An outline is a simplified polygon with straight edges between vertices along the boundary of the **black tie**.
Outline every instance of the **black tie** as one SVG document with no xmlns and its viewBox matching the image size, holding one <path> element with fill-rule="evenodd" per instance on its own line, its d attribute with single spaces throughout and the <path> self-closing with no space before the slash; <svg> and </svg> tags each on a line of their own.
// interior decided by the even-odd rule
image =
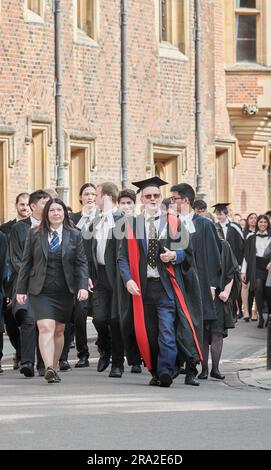
<svg viewBox="0 0 271 470">
<path fill-rule="evenodd" d="M 148 247 L 147 262 L 150 267 L 154 269 L 157 267 L 156 258 L 157 251 L 158 247 L 158 239 L 154 221 L 155 221 L 155 217 L 152 217 L 148 219 L 150 223 L 149 227 L 148 240 Z"/>
</svg>

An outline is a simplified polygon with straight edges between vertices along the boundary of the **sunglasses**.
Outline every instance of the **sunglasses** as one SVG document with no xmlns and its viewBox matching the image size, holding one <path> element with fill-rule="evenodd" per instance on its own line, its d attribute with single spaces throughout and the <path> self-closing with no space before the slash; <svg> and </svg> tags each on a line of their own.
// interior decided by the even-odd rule
<svg viewBox="0 0 271 470">
<path fill-rule="evenodd" d="M 144 195 L 144 198 L 148 199 L 146 200 L 151 200 L 153 198 L 157 200 L 158 199 L 162 196 L 161 195 L 157 193 L 153 194 L 150 194 Z"/>
</svg>

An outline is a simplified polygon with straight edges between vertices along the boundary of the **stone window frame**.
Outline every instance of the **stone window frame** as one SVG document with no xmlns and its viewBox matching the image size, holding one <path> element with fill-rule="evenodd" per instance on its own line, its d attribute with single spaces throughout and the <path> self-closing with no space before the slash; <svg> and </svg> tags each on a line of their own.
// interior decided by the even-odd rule
<svg viewBox="0 0 271 470">
<path fill-rule="evenodd" d="M 233 171 L 240 162 L 240 153 L 238 147 L 237 139 L 228 138 L 230 139 L 225 139 L 215 138 L 215 153 L 216 151 L 215 157 L 216 159 L 217 152 L 221 151 L 222 152 L 226 151 L 228 154 L 228 175 L 229 179 L 228 186 L 229 201 L 224 201 L 231 203 L 232 199 L 233 177 Z M 215 177 L 216 183 L 216 199 L 218 192 L 217 179 Z M 215 176 L 217 173 L 217 160 L 215 160 L 215 166 L 216 170 Z"/>
<path fill-rule="evenodd" d="M 94 47 L 99 47 L 98 41 L 99 41 L 100 30 L 99 28 L 100 22 L 100 18 L 99 14 L 100 10 L 100 0 L 93 0 L 94 20 L 94 25 L 93 38 L 87 35 L 88 34 L 79 28 L 78 29 L 77 16 L 77 4 L 78 0 L 73 0 L 73 24 L 74 38 L 74 42 L 78 44 L 82 44 Z"/>
<path fill-rule="evenodd" d="M 24 13 L 24 18 L 26 22 L 31 23 L 44 23 L 45 19 L 45 9 L 46 7 L 45 0 L 38 0 L 40 1 L 41 9 L 40 7 L 41 13 L 40 15 L 36 13 L 32 10 L 28 8 L 28 0 L 25 0 Z"/>
<path fill-rule="evenodd" d="M 85 157 L 85 164 L 86 174 L 90 174 L 96 172 L 98 168 L 97 142 L 96 136 L 88 132 L 84 131 L 70 130 L 65 130 L 64 149 L 64 167 L 69 169 L 71 162 L 71 148 L 74 147 L 81 148 L 86 150 Z"/>
<path fill-rule="evenodd" d="M 153 176 L 155 164 L 154 160 L 154 156 L 156 153 L 168 155 L 172 156 L 177 158 L 177 180 L 181 181 L 182 177 L 188 173 L 188 163 L 187 146 L 185 142 L 181 140 L 174 141 L 160 140 L 150 138 L 148 141 L 148 145 L 149 147 L 146 164 L 146 172 L 149 176 Z"/>
<path fill-rule="evenodd" d="M 13 169 L 16 162 L 16 155 L 15 134 L 16 130 L 14 128 L 7 126 L 0 126 L 0 143 L 3 144 L 3 167 L 4 171 L 3 178 L 3 201 L 0 203 L 3 204 L 3 212 L 4 220 L 6 220 L 8 216 L 8 188 L 10 187 L 9 183 L 10 179 L 10 174 L 9 169 Z"/>
<path fill-rule="evenodd" d="M 28 147 L 28 165 L 30 161 L 31 149 L 31 144 L 33 141 L 33 131 L 37 130 L 44 133 L 44 149 L 45 161 L 43 169 L 44 171 L 44 187 L 50 187 L 50 181 L 51 179 L 50 174 L 50 170 L 52 158 L 53 136 L 53 122 L 51 117 L 46 115 L 35 115 L 35 114 L 27 116 L 26 129 L 25 143 Z"/>
<path fill-rule="evenodd" d="M 155 0 L 155 11 L 156 35 L 158 47 L 158 51 L 159 57 L 164 58 L 173 59 L 181 61 L 186 62 L 188 61 L 188 57 L 190 46 L 190 35 L 189 37 L 190 29 L 190 8 L 189 0 L 183 0 L 183 13 L 184 35 L 183 39 L 184 45 L 183 51 L 180 49 L 177 43 L 178 41 L 178 25 L 174 13 L 174 9 L 179 5 L 171 0 L 169 0 L 167 4 L 168 10 L 168 22 L 169 34 L 171 38 L 169 41 L 165 41 L 161 40 L 161 0 Z"/>
<path fill-rule="evenodd" d="M 258 67 L 271 67 L 271 34 L 269 25 L 271 21 L 271 2 L 268 0 L 256 0 L 256 9 L 246 8 L 236 8 L 236 0 L 223 0 L 224 20 L 224 37 L 225 59 L 226 69 L 233 67 L 243 68 L 246 70 L 249 68 L 254 69 Z M 236 15 L 257 15 L 257 21 L 256 52 L 256 63 L 251 62 L 236 62 Z"/>
</svg>

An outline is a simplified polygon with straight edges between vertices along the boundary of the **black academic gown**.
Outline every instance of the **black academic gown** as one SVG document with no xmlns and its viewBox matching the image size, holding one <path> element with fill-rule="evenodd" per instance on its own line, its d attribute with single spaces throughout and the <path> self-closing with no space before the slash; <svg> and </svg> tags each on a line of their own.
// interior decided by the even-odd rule
<svg viewBox="0 0 271 470">
<path fill-rule="evenodd" d="M 2 309 L 2 305 L 3 301 L 4 293 L 3 285 L 5 268 L 6 262 L 7 250 L 8 246 L 6 237 L 1 231 L 0 233 L 0 333 L 3 333 L 4 329 L 4 321 Z"/>
<path fill-rule="evenodd" d="M 174 272 L 177 283 L 181 290 L 193 323 L 200 349 L 202 348 L 203 324 L 202 303 L 199 282 L 195 267 L 191 244 L 185 249 L 186 257 L 184 262 L 174 266 Z M 138 357 L 139 352 L 135 337 L 134 323 L 133 318 L 133 306 L 132 297 L 128 292 L 123 282 L 120 284 L 120 309 L 122 330 L 124 339 L 126 356 L 129 365 L 133 365 Z M 191 330 L 187 321 L 183 314 L 176 314 L 176 333 L 180 362 L 187 358 L 194 363 L 200 363 L 199 354 L 195 344 Z M 147 287 L 147 255 L 144 247 L 145 231 L 144 216 L 140 215 L 136 218 L 128 220 L 138 241 L 140 255 L 139 270 L 141 285 L 141 290 L 143 298 Z M 172 249 L 172 242 L 174 242 L 175 250 L 181 247 L 181 236 L 178 238 L 172 236 L 169 226 L 167 225 L 166 233 L 159 241 L 159 250 L 157 254 L 157 266 L 162 284 L 166 291 L 172 288 L 169 275 L 164 264 L 160 259 L 160 255 L 163 251 L 163 246 Z M 150 306 L 147 311 L 144 311 L 145 324 L 151 352 L 152 362 L 155 371 L 158 354 L 158 319 L 154 308 Z M 127 238 L 124 236 L 120 249 L 118 260 L 119 264 L 121 259 L 129 260 L 128 253 L 128 245 Z M 176 295 L 174 296 L 179 313 L 181 308 Z M 166 223 L 166 218 L 165 216 L 161 224 L 161 233 Z"/>
<path fill-rule="evenodd" d="M 243 265 L 242 264 L 243 259 L 244 255 L 244 236 L 240 226 L 237 224 L 233 222 L 229 222 L 228 226 L 227 227 L 227 233 L 226 240 L 230 245 L 237 261 L 239 266 Z M 219 233 L 221 239 L 225 239 L 223 230 L 222 226 L 218 223 L 216 226 Z"/>
<path fill-rule="evenodd" d="M 219 284 L 221 272 L 221 242 L 219 238 L 214 224 L 209 219 L 195 214 L 193 217 L 193 221 L 196 231 L 191 234 L 192 247 L 199 279 L 203 306 L 203 320 L 214 320 L 217 318 L 217 314 L 211 292 L 211 287 L 217 287 Z"/>
<path fill-rule="evenodd" d="M 228 334 L 227 329 L 235 327 L 233 316 L 233 306 L 239 295 L 241 287 L 241 282 L 238 263 L 228 242 L 222 239 L 222 251 L 221 255 L 222 263 L 222 270 L 219 285 L 216 290 L 215 304 L 218 317 L 216 321 L 206 322 L 205 326 L 205 330 L 210 331 L 211 333 L 222 334 L 225 338 Z M 226 303 L 219 299 L 219 295 L 233 279 L 233 283 L 230 295 Z"/>
</svg>

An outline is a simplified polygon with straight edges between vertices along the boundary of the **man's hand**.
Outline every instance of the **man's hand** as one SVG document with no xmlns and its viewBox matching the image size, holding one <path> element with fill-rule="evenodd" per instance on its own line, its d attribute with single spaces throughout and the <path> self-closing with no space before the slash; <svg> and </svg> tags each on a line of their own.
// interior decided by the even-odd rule
<svg viewBox="0 0 271 470">
<path fill-rule="evenodd" d="M 88 290 L 84 289 L 80 289 L 78 292 L 77 299 L 79 302 L 82 301 L 87 300 L 88 298 Z"/>
<path fill-rule="evenodd" d="M 227 302 L 227 301 L 229 297 L 229 293 L 224 291 L 219 294 L 219 299 L 223 301 L 223 302 Z"/>
<path fill-rule="evenodd" d="M 131 295 L 140 296 L 140 290 L 137 285 L 133 280 L 129 280 L 126 285 L 126 287 L 128 291 Z"/>
<path fill-rule="evenodd" d="M 165 253 L 160 254 L 160 260 L 161 258 L 162 262 L 167 263 L 175 260 L 176 258 L 176 252 L 170 250 L 165 247 L 164 248 Z"/>
<path fill-rule="evenodd" d="M 246 284 L 247 282 L 246 277 L 246 273 L 241 273 L 240 277 L 241 275 L 241 279 L 242 283 Z"/>
<path fill-rule="evenodd" d="M 21 305 L 25 304 L 25 303 L 27 299 L 27 295 L 25 294 L 17 294 L 16 297 L 17 302 Z"/>
</svg>

